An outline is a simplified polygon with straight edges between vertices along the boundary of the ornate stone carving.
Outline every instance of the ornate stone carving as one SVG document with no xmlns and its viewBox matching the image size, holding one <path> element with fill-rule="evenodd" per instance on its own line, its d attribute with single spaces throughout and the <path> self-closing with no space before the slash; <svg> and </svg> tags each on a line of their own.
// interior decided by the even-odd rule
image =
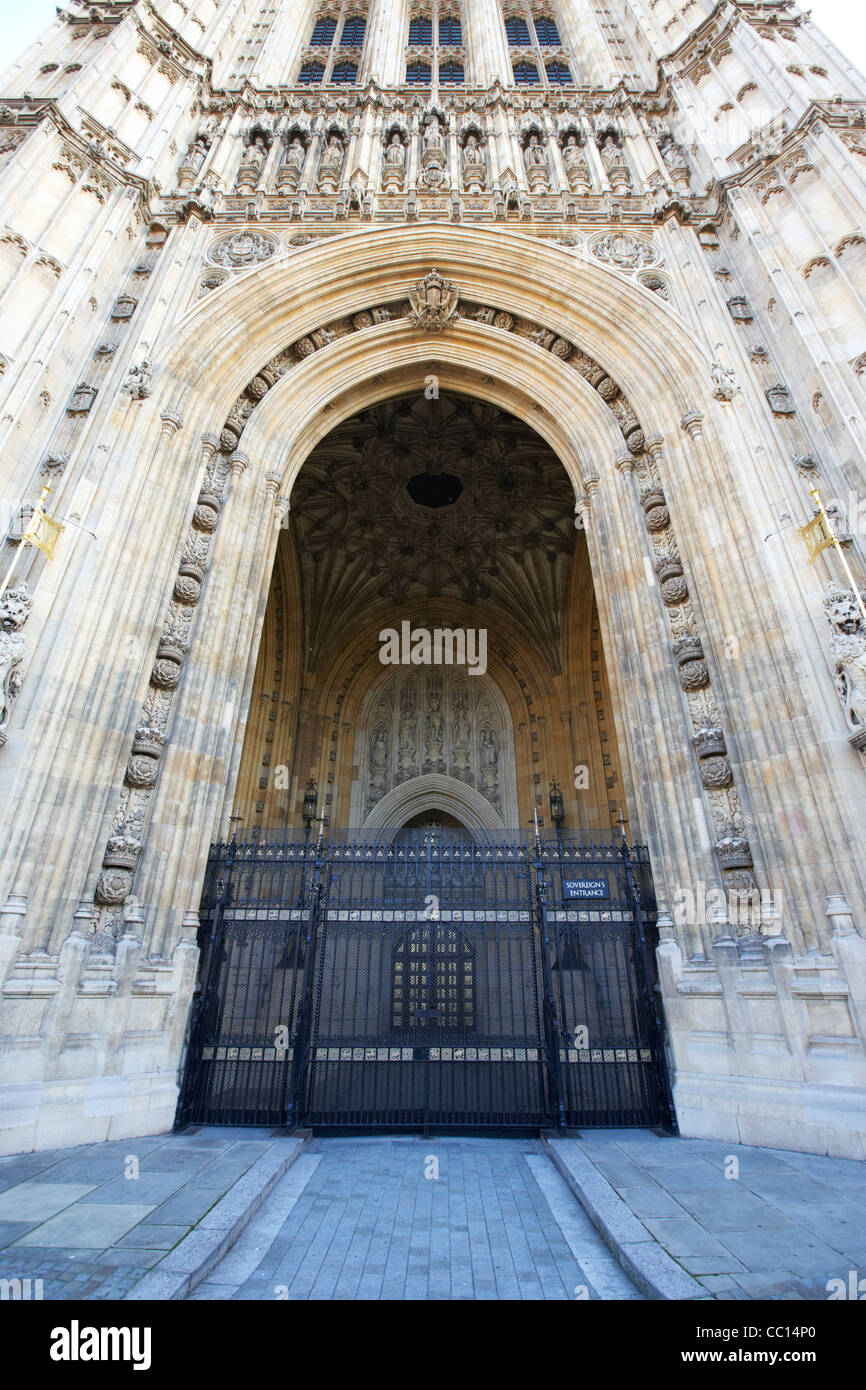
<svg viewBox="0 0 866 1390">
<path fill-rule="evenodd" d="M 382 187 L 385 194 L 399 193 L 404 190 L 405 176 L 406 147 L 404 141 L 404 136 L 400 128 L 392 126 L 386 137 L 387 142 L 383 159 Z"/>
<path fill-rule="evenodd" d="M 796 408 L 789 390 L 785 385 L 778 384 L 767 389 L 765 393 L 768 403 L 775 414 L 791 415 L 796 413 Z"/>
<path fill-rule="evenodd" d="M 530 128 L 524 139 L 524 160 L 529 188 L 531 193 L 545 193 L 550 191 L 550 172 L 547 153 L 540 133 L 537 128 Z"/>
<path fill-rule="evenodd" d="M 126 778 L 131 786 L 142 788 L 154 786 L 158 769 L 157 763 L 153 758 L 135 755 L 129 758 L 127 767 Z"/>
<path fill-rule="evenodd" d="M 831 583 L 822 603 L 831 629 L 830 654 L 835 663 L 834 680 L 850 733 L 850 741 L 855 748 L 866 749 L 866 626 L 855 593 Z M 866 594 L 861 594 L 861 598 L 866 599 Z"/>
<path fill-rule="evenodd" d="M 270 135 L 257 125 L 249 132 L 235 184 L 236 190 L 253 192 L 258 187 L 270 147 Z"/>
<path fill-rule="evenodd" d="M 713 387 L 714 399 L 725 402 L 730 402 L 741 388 L 737 380 L 736 374 L 733 368 L 724 366 L 715 360 L 711 366 L 710 371 Z"/>
<path fill-rule="evenodd" d="M 680 684 L 685 691 L 697 691 L 709 683 L 709 675 L 706 664 L 701 661 L 692 661 L 680 666 L 679 671 Z"/>
<path fill-rule="evenodd" d="M 562 137 L 562 157 L 571 192 L 577 196 L 584 197 L 592 194 L 593 188 L 588 162 L 580 143 L 576 132 L 572 130 Z"/>
<path fill-rule="evenodd" d="M 276 186 L 278 192 L 288 193 L 296 191 L 299 185 L 306 161 L 309 135 L 305 138 L 297 128 L 287 133 L 284 146 L 284 151 L 277 175 Z"/>
<path fill-rule="evenodd" d="M 240 269 L 269 259 L 276 253 L 277 244 L 274 238 L 263 233 L 244 231 L 219 240 L 212 244 L 209 250 L 209 259 L 216 264 L 234 269 Z"/>
<path fill-rule="evenodd" d="M 733 826 L 729 826 L 726 833 L 716 842 L 716 850 L 721 867 L 726 870 L 744 870 L 751 869 L 753 862 L 752 856 L 748 841 L 745 836 L 738 834 Z"/>
<path fill-rule="evenodd" d="M 68 413 L 72 414 L 87 413 L 91 409 L 97 393 L 97 388 L 82 381 L 73 393 L 67 408 Z"/>
<path fill-rule="evenodd" d="M 483 192 L 486 186 L 486 170 L 484 153 L 481 141 L 478 135 L 474 130 L 470 130 L 465 136 L 462 147 L 461 156 L 462 177 L 464 190 L 471 195 L 477 195 Z"/>
<path fill-rule="evenodd" d="M 730 785 L 733 779 L 730 765 L 726 757 L 712 756 L 701 760 L 699 768 L 702 784 L 707 789 L 721 789 Z"/>
<path fill-rule="evenodd" d="M 618 136 L 609 129 L 604 135 L 599 145 L 599 151 L 606 170 L 611 191 L 614 197 L 629 195 L 633 190 L 631 175 L 619 142 Z"/>
<path fill-rule="evenodd" d="M 454 323 L 459 316 L 457 309 L 459 291 L 434 268 L 409 291 L 410 312 L 408 317 L 411 324 L 428 332 L 441 332 L 447 326 Z"/>
<path fill-rule="evenodd" d="M 434 191 L 443 190 L 448 187 L 445 124 L 444 116 L 434 108 L 427 112 L 422 120 L 423 136 L 420 165 L 420 184 Z"/>
<path fill-rule="evenodd" d="M 134 399 L 139 400 L 146 399 L 151 393 L 152 368 L 150 360 L 146 358 L 140 363 L 131 367 L 121 387 L 121 391 L 129 395 Z"/>
<path fill-rule="evenodd" d="M 700 759 L 711 757 L 721 757 L 727 753 L 723 731 L 717 727 L 704 725 L 693 735 L 693 741 L 697 754 Z"/>
<path fill-rule="evenodd" d="M 0 746 L 6 743 L 8 726 L 13 706 L 21 687 L 22 681 L 19 669 L 25 653 L 25 641 L 22 631 L 32 608 L 33 601 L 24 582 L 12 589 L 7 590 L 0 601 Z"/>
<path fill-rule="evenodd" d="M 624 232 L 611 232 L 595 238 L 590 245 L 591 252 L 596 258 L 623 270 L 632 270 L 655 263 L 657 259 L 657 253 L 651 244 Z"/>
<path fill-rule="evenodd" d="M 328 135 L 326 144 L 321 156 L 318 179 L 318 187 L 320 192 L 327 193 L 336 193 L 341 182 L 345 150 L 344 138 L 336 129 L 332 129 Z"/>
</svg>

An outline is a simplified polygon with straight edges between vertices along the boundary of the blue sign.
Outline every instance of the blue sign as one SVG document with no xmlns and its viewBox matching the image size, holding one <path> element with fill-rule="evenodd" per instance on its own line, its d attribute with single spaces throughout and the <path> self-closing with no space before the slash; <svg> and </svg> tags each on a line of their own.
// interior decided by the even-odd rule
<svg viewBox="0 0 866 1390">
<path fill-rule="evenodd" d="M 607 877 L 599 878 L 563 879 L 563 895 L 565 899 L 606 899 L 610 896 Z"/>
</svg>

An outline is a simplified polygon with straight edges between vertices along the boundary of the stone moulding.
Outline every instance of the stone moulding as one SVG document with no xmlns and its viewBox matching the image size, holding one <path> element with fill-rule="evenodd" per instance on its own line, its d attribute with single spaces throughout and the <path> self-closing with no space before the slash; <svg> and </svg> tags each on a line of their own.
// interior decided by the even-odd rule
<svg viewBox="0 0 866 1390">
<path fill-rule="evenodd" d="M 640 505 L 653 553 L 660 594 L 674 639 L 673 653 L 680 685 L 687 698 L 700 775 L 719 843 L 732 823 L 736 837 L 745 835 L 732 769 L 723 751 L 701 752 L 696 738 L 715 710 L 709 690 L 710 675 L 693 613 L 658 468 L 663 442 L 659 436 L 648 437 L 618 382 L 593 358 L 553 329 L 492 305 L 460 301 L 461 318 L 485 329 L 512 334 L 558 358 L 566 370 L 576 370 L 593 387 L 617 423 L 640 486 Z M 407 299 L 374 305 L 309 330 L 257 370 L 228 413 L 218 438 L 209 438 L 213 454 L 198 493 L 187 550 L 179 568 L 166 626 L 179 623 L 187 633 L 200 592 L 212 536 L 217 526 L 231 461 L 250 416 L 278 381 L 337 340 L 401 318 L 418 327 L 440 328 L 457 318 L 458 290 L 435 270 L 412 286 Z M 151 685 L 163 700 L 162 719 L 166 722 L 168 704 L 181 679 L 184 648 L 163 635 L 151 675 Z M 157 777 L 132 753 L 117 822 L 124 820 L 130 800 L 137 796 L 139 822 Z M 106 864 L 96 897 L 99 903 L 121 904 L 131 889 L 132 871 L 126 868 L 126 891 L 116 878 L 119 871 Z M 702 417 L 693 411 L 682 418 L 690 438 L 699 436 Z M 751 869 L 736 868 L 737 888 L 745 881 L 754 886 Z M 720 853 L 720 867 L 730 872 Z"/>
</svg>

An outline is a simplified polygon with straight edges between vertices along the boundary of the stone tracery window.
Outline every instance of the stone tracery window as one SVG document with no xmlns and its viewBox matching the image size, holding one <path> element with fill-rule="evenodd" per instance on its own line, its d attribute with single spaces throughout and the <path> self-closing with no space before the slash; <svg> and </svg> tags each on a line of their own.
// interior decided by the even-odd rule
<svg viewBox="0 0 866 1390">
<path fill-rule="evenodd" d="M 562 48 L 559 26 L 550 5 L 544 1 L 503 0 L 503 20 L 506 36 L 511 53 L 513 77 L 516 85 L 563 85 L 574 82 L 568 55 Z"/>
<path fill-rule="evenodd" d="M 355 83 L 357 77 L 367 26 L 367 7 L 363 0 L 326 0 L 318 7 L 307 47 L 302 53 L 297 81 L 299 85 L 340 84 Z"/>
<path fill-rule="evenodd" d="M 454 0 L 423 0 L 410 8 L 406 57 L 406 82 L 412 85 L 425 85 L 435 81 L 450 85 L 462 84 L 465 79 L 465 61 L 462 43 L 462 18 L 459 7 Z"/>
</svg>

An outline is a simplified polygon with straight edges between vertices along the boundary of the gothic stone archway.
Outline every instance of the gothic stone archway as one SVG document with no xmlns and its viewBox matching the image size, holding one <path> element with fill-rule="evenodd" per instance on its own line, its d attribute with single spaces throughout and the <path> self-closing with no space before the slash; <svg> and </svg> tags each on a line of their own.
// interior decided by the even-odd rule
<svg viewBox="0 0 866 1390">
<path fill-rule="evenodd" d="M 519 233 L 422 226 L 363 230 L 239 277 L 185 317 L 170 344 L 157 344 L 159 366 L 114 494 L 102 502 L 98 584 L 90 585 L 92 560 L 77 554 L 67 584 L 93 592 L 100 619 L 81 636 L 78 685 L 95 692 L 88 709 L 86 757 L 101 774 L 76 779 L 70 714 L 46 711 L 40 761 L 24 770 L 15 803 L 36 808 L 18 823 L 4 870 L 9 886 L 26 895 L 42 942 L 59 949 L 74 913 L 105 873 L 107 895 L 129 903 L 129 890 L 143 904 L 144 974 L 174 952 L 172 1025 L 160 1024 L 159 1061 L 143 1061 L 141 1076 L 172 1075 L 179 1051 L 196 909 L 207 847 L 228 819 L 279 524 L 294 478 L 313 445 L 336 421 L 402 390 L 423 391 L 425 376 L 488 400 L 533 423 L 556 451 L 572 480 L 587 539 L 614 692 L 634 773 L 633 807 L 652 848 L 657 881 L 668 902 L 684 883 L 716 884 L 754 864 L 761 885 L 785 888 L 785 948 L 830 950 L 821 894 L 862 902 L 861 869 L 844 849 L 842 796 L 827 768 L 820 712 L 798 676 L 800 647 L 784 592 L 799 581 L 788 560 L 757 588 L 734 556 L 748 524 L 735 482 L 739 459 L 748 455 L 748 404 L 727 410 L 711 397 L 707 359 L 675 314 L 615 272 Z M 730 1061 L 724 1011 L 710 1030 L 716 1042 L 695 1052 L 689 1038 L 706 1029 L 679 986 L 689 955 L 716 951 L 708 932 L 670 924 L 664 985 L 679 1073 L 680 1121 L 693 1132 L 772 1140 L 789 1132 L 770 1123 L 760 1046 Z M 757 1031 L 788 1039 L 773 1074 L 805 1135 L 807 1109 L 843 1149 L 848 1131 L 802 1058 L 808 1023 L 781 1010 L 774 982 L 777 954 L 767 957 L 769 1015 Z M 368 325 L 361 315 L 396 302 L 436 264 L 477 310 L 434 339 L 401 315 Z M 146 1131 L 171 1116 L 172 1084 L 152 1081 L 126 1115 L 127 1133 Z M 131 588 L 128 528 L 155 538 L 153 559 L 169 587 Z M 115 1041 L 88 1055 L 87 1074 L 96 1080 L 139 1068 Z M 68 768 L 64 834 L 46 818 L 53 803 L 40 794 L 49 767 Z M 262 374 L 270 362 L 322 328 L 324 335 L 283 380 Z M 716 505 L 728 546 L 703 545 L 702 506 Z M 801 787 L 796 844 L 776 786 Z M 144 632 L 154 661 L 149 674 L 123 657 Z M 793 741 L 765 715 L 779 701 L 803 736 Z M 739 664 L 724 663 L 725 634 L 741 634 Z M 743 826 L 723 835 L 734 786 Z M 100 921 L 121 930 L 118 902 L 100 904 Z M 261 404 L 229 425 L 238 393 Z M 174 638 L 164 608 L 172 583 L 179 605 Z M 46 1115 L 60 1100 L 52 1082 L 40 1081 Z M 81 950 L 73 940 L 63 970 L 80 970 Z M 141 736 L 144 695 L 156 737 Z M 360 322 L 345 334 L 329 328 L 347 316 Z M 786 634 L 767 656 L 766 631 Z M 130 808 L 138 834 L 119 834 Z M 189 520 L 203 544 L 187 549 Z M 631 406 L 621 417 L 604 403 L 609 399 Z M 550 350 L 560 341 L 572 346 L 567 360 Z M 138 489 L 147 478 L 159 482 L 144 500 Z M 736 1096 L 724 1079 L 736 1065 Z M 57 1037 L 77 1028 L 71 1013 Z M 37 860 L 52 872 L 30 873 Z M 148 791 L 140 817 L 138 789 Z"/>
</svg>

